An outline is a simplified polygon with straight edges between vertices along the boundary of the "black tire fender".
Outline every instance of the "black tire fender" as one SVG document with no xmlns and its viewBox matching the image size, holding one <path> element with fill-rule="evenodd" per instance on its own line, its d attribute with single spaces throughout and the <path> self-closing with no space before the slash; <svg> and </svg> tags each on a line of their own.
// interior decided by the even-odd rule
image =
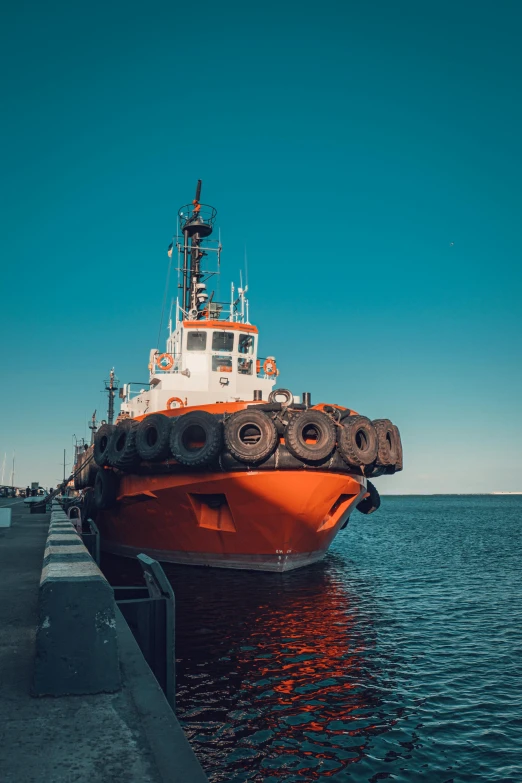
<svg viewBox="0 0 522 783">
<path fill-rule="evenodd" d="M 398 438 L 398 430 L 389 419 L 379 419 L 372 422 L 376 430 L 378 439 L 378 448 L 376 461 L 375 463 L 377 467 L 384 467 L 395 466 L 399 457 L 399 448 L 400 438 Z"/>
<path fill-rule="evenodd" d="M 115 425 L 104 424 L 96 431 L 94 442 L 94 459 L 98 466 L 103 467 L 107 466 L 109 464 L 108 457 L 108 448 L 111 436 L 116 429 Z"/>
<path fill-rule="evenodd" d="M 330 456 L 336 445 L 336 427 L 330 417 L 318 410 L 309 409 L 291 418 L 285 432 L 285 443 L 288 451 L 303 462 L 312 464 L 326 460 Z"/>
<path fill-rule="evenodd" d="M 235 413 L 226 420 L 224 427 L 224 438 L 227 449 L 238 461 L 248 464 L 255 464 L 268 458 L 275 450 L 279 441 L 278 434 L 274 422 L 264 412 L 249 408 Z"/>
<path fill-rule="evenodd" d="M 381 503 L 380 496 L 378 491 L 371 481 L 367 481 L 367 490 L 369 494 L 367 497 L 363 498 L 356 507 L 358 511 L 366 515 L 371 514 L 379 508 Z"/>
<path fill-rule="evenodd" d="M 397 457 L 395 465 L 391 467 L 386 468 L 386 474 L 392 474 L 403 470 L 403 451 L 401 438 L 399 430 L 397 426 L 393 424 L 393 427 L 396 433 L 397 443 Z"/>
<path fill-rule="evenodd" d="M 206 411 L 193 411 L 175 417 L 171 427 L 169 441 L 171 454 L 178 462 L 186 466 L 195 467 L 208 465 L 217 458 L 221 450 L 223 442 L 223 427 L 219 419 Z"/>
<path fill-rule="evenodd" d="M 74 488 L 78 490 L 83 489 L 88 485 L 86 482 L 86 469 L 85 465 L 86 459 L 86 453 L 82 451 L 76 464 L 76 469 L 74 472 Z"/>
<path fill-rule="evenodd" d="M 137 423 L 127 419 L 118 424 L 111 436 L 108 447 L 108 456 L 109 464 L 125 472 L 130 472 L 139 464 L 140 460 L 136 445 L 136 439 Z"/>
<path fill-rule="evenodd" d="M 94 460 L 91 452 L 91 458 L 87 467 L 87 474 L 86 478 L 88 487 L 93 487 L 95 480 L 97 474 L 100 469 Z"/>
<path fill-rule="evenodd" d="M 378 439 L 376 430 L 372 423 L 367 417 L 361 416 L 345 417 L 342 421 L 342 425 L 339 430 L 338 445 L 339 452 L 347 465 L 355 467 L 367 466 L 374 462 L 377 456 L 378 446 Z"/>
<path fill-rule="evenodd" d="M 95 508 L 99 511 L 110 509 L 116 504 L 119 484 L 119 480 L 116 474 L 112 470 L 104 469 L 98 472 L 96 478 L 93 493 Z"/>
<path fill-rule="evenodd" d="M 83 496 L 82 517 L 82 522 L 88 519 L 92 519 L 94 522 L 97 512 L 97 508 L 94 499 L 94 489 L 90 486 L 85 492 Z"/>
<path fill-rule="evenodd" d="M 96 475 L 100 467 L 96 463 L 93 456 L 93 446 L 90 446 L 84 454 L 84 459 L 81 476 L 84 487 L 93 487 Z"/>
<path fill-rule="evenodd" d="M 172 418 L 158 412 L 145 417 L 138 425 L 136 433 L 136 445 L 138 453 L 142 460 L 151 461 L 162 460 L 168 458 L 170 451 L 169 441 L 172 423 Z"/>
</svg>

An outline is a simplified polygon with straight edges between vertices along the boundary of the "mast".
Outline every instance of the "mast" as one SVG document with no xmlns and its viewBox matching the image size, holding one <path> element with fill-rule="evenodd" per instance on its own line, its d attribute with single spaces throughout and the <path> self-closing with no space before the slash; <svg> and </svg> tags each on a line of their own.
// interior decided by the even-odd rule
<svg viewBox="0 0 522 783">
<path fill-rule="evenodd" d="M 96 410 L 92 413 L 91 422 L 88 426 L 91 431 L 91 436 L 90 445 L 94 445 L 94 441 L 95 433 L 97 428 L 96 425 Z"/>
<path fill-rule="evenodd" d="M 114 405 L 115 391 L 118 385 L 118 381 L 115 377 L 114 368 L 111 368 L 109 380 L 105 380 L 105 389 L 108 393 L 108 423 L 112 425 L 114 418 Z"/>
<path fill-rule="evenodd" d="M 201 268 L 201 259 L 208 254 L 201 246 L 201 242 L 212 234 L 214 221 L 217 213 L 213 207 L 200 203 L 202 181 L 198 179 L 195 196 L 191 204 L 184 206 L 179 212 L 180 223 L 184 237 L 183 252 L 182 305 L 184 317 L 190 320 L 196 320 L 202 317 L 201 309 L 208 299 L 208 295 L 205 293 L 206 285 L 201 281 L 205 274 Z"/>
</svg>

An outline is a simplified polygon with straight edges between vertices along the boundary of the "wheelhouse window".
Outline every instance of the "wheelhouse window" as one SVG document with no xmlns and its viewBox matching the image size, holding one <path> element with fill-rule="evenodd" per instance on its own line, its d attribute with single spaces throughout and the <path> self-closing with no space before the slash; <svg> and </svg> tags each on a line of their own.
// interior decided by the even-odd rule
<svg viewBox="0 0 522 783">
<path fill-rule="evenodd" d="M 243 354 L 249 355 L 253 354 L 254 346 L 254 336 L 251 334 L 239 334 L 238 353 Z"/>
<path fill-rule="evenodd" d="M 212 370 L 218 372 L 232 372 L 232 358 L 229 356 L 222 356 L 214 355 L 212 358 Z"/>
<path fill-rule="evenodd" d="M 244 358 L 238 358 L 238 374 L 253 375 L 253 360 Z"/>
<path fill-rule="evenodd" d="M 206 331 L 189 331 L 187 334 L 187 351 L 204 351 L 206 348 L 207 335 Z"/>
<path fill-rule="evenodd" d="M 227 351 L 232 352 L 233 348 L 234 338 L 234 333 L 230 331 L 214 331 L 212 339 L 212 350 L 217 351 Z"/>
</svg>

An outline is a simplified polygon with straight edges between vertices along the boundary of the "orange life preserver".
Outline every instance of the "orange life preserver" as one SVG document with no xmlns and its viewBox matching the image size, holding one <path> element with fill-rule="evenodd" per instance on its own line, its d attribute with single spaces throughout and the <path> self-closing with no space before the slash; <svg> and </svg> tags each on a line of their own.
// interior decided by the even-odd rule
<svg viewBox="0 0 522 783">
<path fill-rule="evenodd" d="M 166 353 L 162 353 L 157 357 L 155 361 L 157 368 L 164 371 L 168 371 L 173 367 L 174 363 L 174 359 L 171 354 Z M 164 360 L 168 361 L 166 365 L 162 365 L 161 362 Z"/>
<path fill-rule="evenodd" d="M 258 376 L 261 372 L 261 362 L 258 358 L 256 361 L 256 373 Z"/>
<path fill-rule="evenodd" d="M 271 359 L 267 358 L 264 362 L 263 366 L 263 370 L 267 376 L 272 376 L 277 373 L 277 369 L 275 359 Z"/>
<path fill-rule="evenodd" d="M 172 409 L 171 404 L 175 402 L 178 403 L 178 407 L 182 408 L 186 406 L 184 402 L 181 398 L 177 397 L 172 397 L 167 400 L 166 407 L 167 411 Z"/>
</svg>

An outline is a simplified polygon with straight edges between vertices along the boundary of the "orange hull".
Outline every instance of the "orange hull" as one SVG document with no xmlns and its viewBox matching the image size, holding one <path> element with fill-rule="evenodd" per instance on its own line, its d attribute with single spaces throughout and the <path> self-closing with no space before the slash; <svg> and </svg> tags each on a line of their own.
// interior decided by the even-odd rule
<svg viewBox="0 0 522 783">
<path fill-rule="evenodd" d="M 284 571 L 307 565 L 323 557 L 335 536 L 366 491 L 360 477 L 330 472 L 310 471 L 251 471 L 241 473 L 189 473 L 153 476 L 122 475 L 117 508 L 99 513 L 97 520 L 102 536 L 103 550 L 130 557 L 143 552 L 161 561 L 232 568 Z"/>
</svg>

